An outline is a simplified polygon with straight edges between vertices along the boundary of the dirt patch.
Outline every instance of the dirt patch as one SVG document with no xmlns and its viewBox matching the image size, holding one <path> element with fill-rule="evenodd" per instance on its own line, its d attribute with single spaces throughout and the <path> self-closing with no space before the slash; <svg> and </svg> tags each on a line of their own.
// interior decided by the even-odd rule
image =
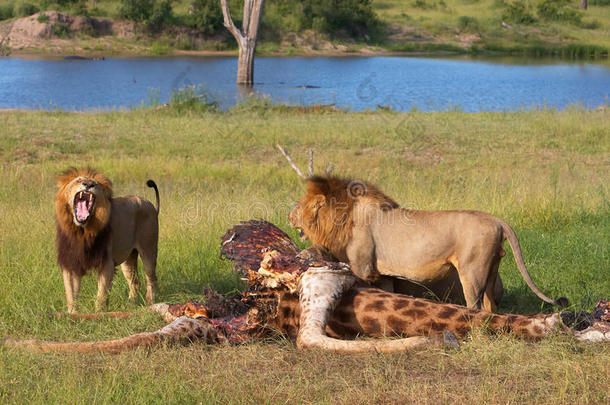
<svg viewBox="0 0 610 405">
<path fill-rule="evenodd" d="M 134 24 L 127 21 L 115 21 L 108 19 L 79 16 L 73 16 L 55 11 L 46 11 L 9 22 L 0 23 L 0 31 L 5 33 L 5 44 L 15 50 L 32 47 L 53 48 L 69 42 L 68 38 L 78 34 L 99 37 L 113 35 L 120 37 L 133 36 Z"/>
</svg>

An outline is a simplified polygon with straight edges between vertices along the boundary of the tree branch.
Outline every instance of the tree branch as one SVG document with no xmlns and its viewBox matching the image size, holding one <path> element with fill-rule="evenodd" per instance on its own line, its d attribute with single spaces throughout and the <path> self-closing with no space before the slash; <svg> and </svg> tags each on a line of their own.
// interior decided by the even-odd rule
<svg viewBox="0 0 610 405">
<path fill-rule="evenodd" d="M 290 165 L 293 169 L 301 178 L 305 179 L 307 178 L 296 165 L 289 154 L 283 147 L 278 144 L 275 145 L 287 160 Z"/>
<path fill-rule="evenodd" d="M 224 22 L 224 26 L 230 31 L 235 38 L 241 49 L 243 38 L 244 40 L 244 35 L 235 25 L 231 17 L 228 2 L 227 0 L 221 0 L 221 4 L 223 15 Z"/>
</svg>

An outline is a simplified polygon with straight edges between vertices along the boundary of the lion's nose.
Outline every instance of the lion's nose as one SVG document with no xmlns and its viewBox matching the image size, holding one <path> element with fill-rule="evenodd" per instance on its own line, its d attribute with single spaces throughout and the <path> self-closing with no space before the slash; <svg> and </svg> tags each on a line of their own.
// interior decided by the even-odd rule
<svg viewBox="0 0 610 405">
<path fill-rule="evenodd" d="M 86 189 L 92 188 L 94 185 L 94 183 L 92 182 L 84 182 L 83 185 Z"/>
</svg>

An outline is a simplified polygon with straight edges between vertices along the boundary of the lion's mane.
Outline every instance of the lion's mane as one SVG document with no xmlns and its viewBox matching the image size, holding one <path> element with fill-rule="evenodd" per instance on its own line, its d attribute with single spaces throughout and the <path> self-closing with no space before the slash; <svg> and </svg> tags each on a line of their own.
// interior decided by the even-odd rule
<svg viewBox="0 0 610 405">
<path fill-rule="evenodd" d="M 58 263 L 62 268 L 78 274 L 85 274 L 89 268 L 98 267 L 107 259 L 108 251 L 107 247 L 110 242 L 111 231 L 109 223 L 112 204 L 112 183 L 107 177 L 92 168 L 78 169 L 71 167 L 59 175 L 56 182 L 58 189 L 55 200 L 56 226 L 57 230 L 56 237 L 56 244 L 58 256 Z M 74 197 L 72 180 L 81 177 L 95 180 L 103 191 L 101 195 L 97 195 L 93 215 L 82 228 L 73 223 L 73 213 L 70 204 Z"/>
<path fill-rule="evenodd" d="M 312 243 L 327 247 L 333 254 L 342 256 L 338 253 L 344 251 L 352 237 L 352 230 L 354 222 L 353 209 L 358 200 L 365 198 L 368 204 L 376 204 L 382 211 L 400 207 L 397 203 L 382 192 L 375 186 L 366 182 L 329 176 L 312 176 L 306 181 L 307 193 L 301 201 L 302 221 L 308 227 L 304 230 Z M 319 195 L 324 195 L 326 203 L 314 211 L 312 202 Z"/>
</svg>

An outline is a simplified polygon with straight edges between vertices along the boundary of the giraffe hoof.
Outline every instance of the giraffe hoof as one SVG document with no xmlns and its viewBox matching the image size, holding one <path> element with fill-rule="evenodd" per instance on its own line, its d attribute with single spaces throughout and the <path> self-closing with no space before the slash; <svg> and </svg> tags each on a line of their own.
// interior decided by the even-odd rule
<svg viewBox="0 0 610 405">
<path fill-rule="evenodd" d="M 457 337 L 453 332 L 449 330 L 445 330 L 443 333 L 443 339 L 444 347 L 446 348 L 455 349 L 459 349 L 460 346 L 459 341 Z"/>
</svg>

